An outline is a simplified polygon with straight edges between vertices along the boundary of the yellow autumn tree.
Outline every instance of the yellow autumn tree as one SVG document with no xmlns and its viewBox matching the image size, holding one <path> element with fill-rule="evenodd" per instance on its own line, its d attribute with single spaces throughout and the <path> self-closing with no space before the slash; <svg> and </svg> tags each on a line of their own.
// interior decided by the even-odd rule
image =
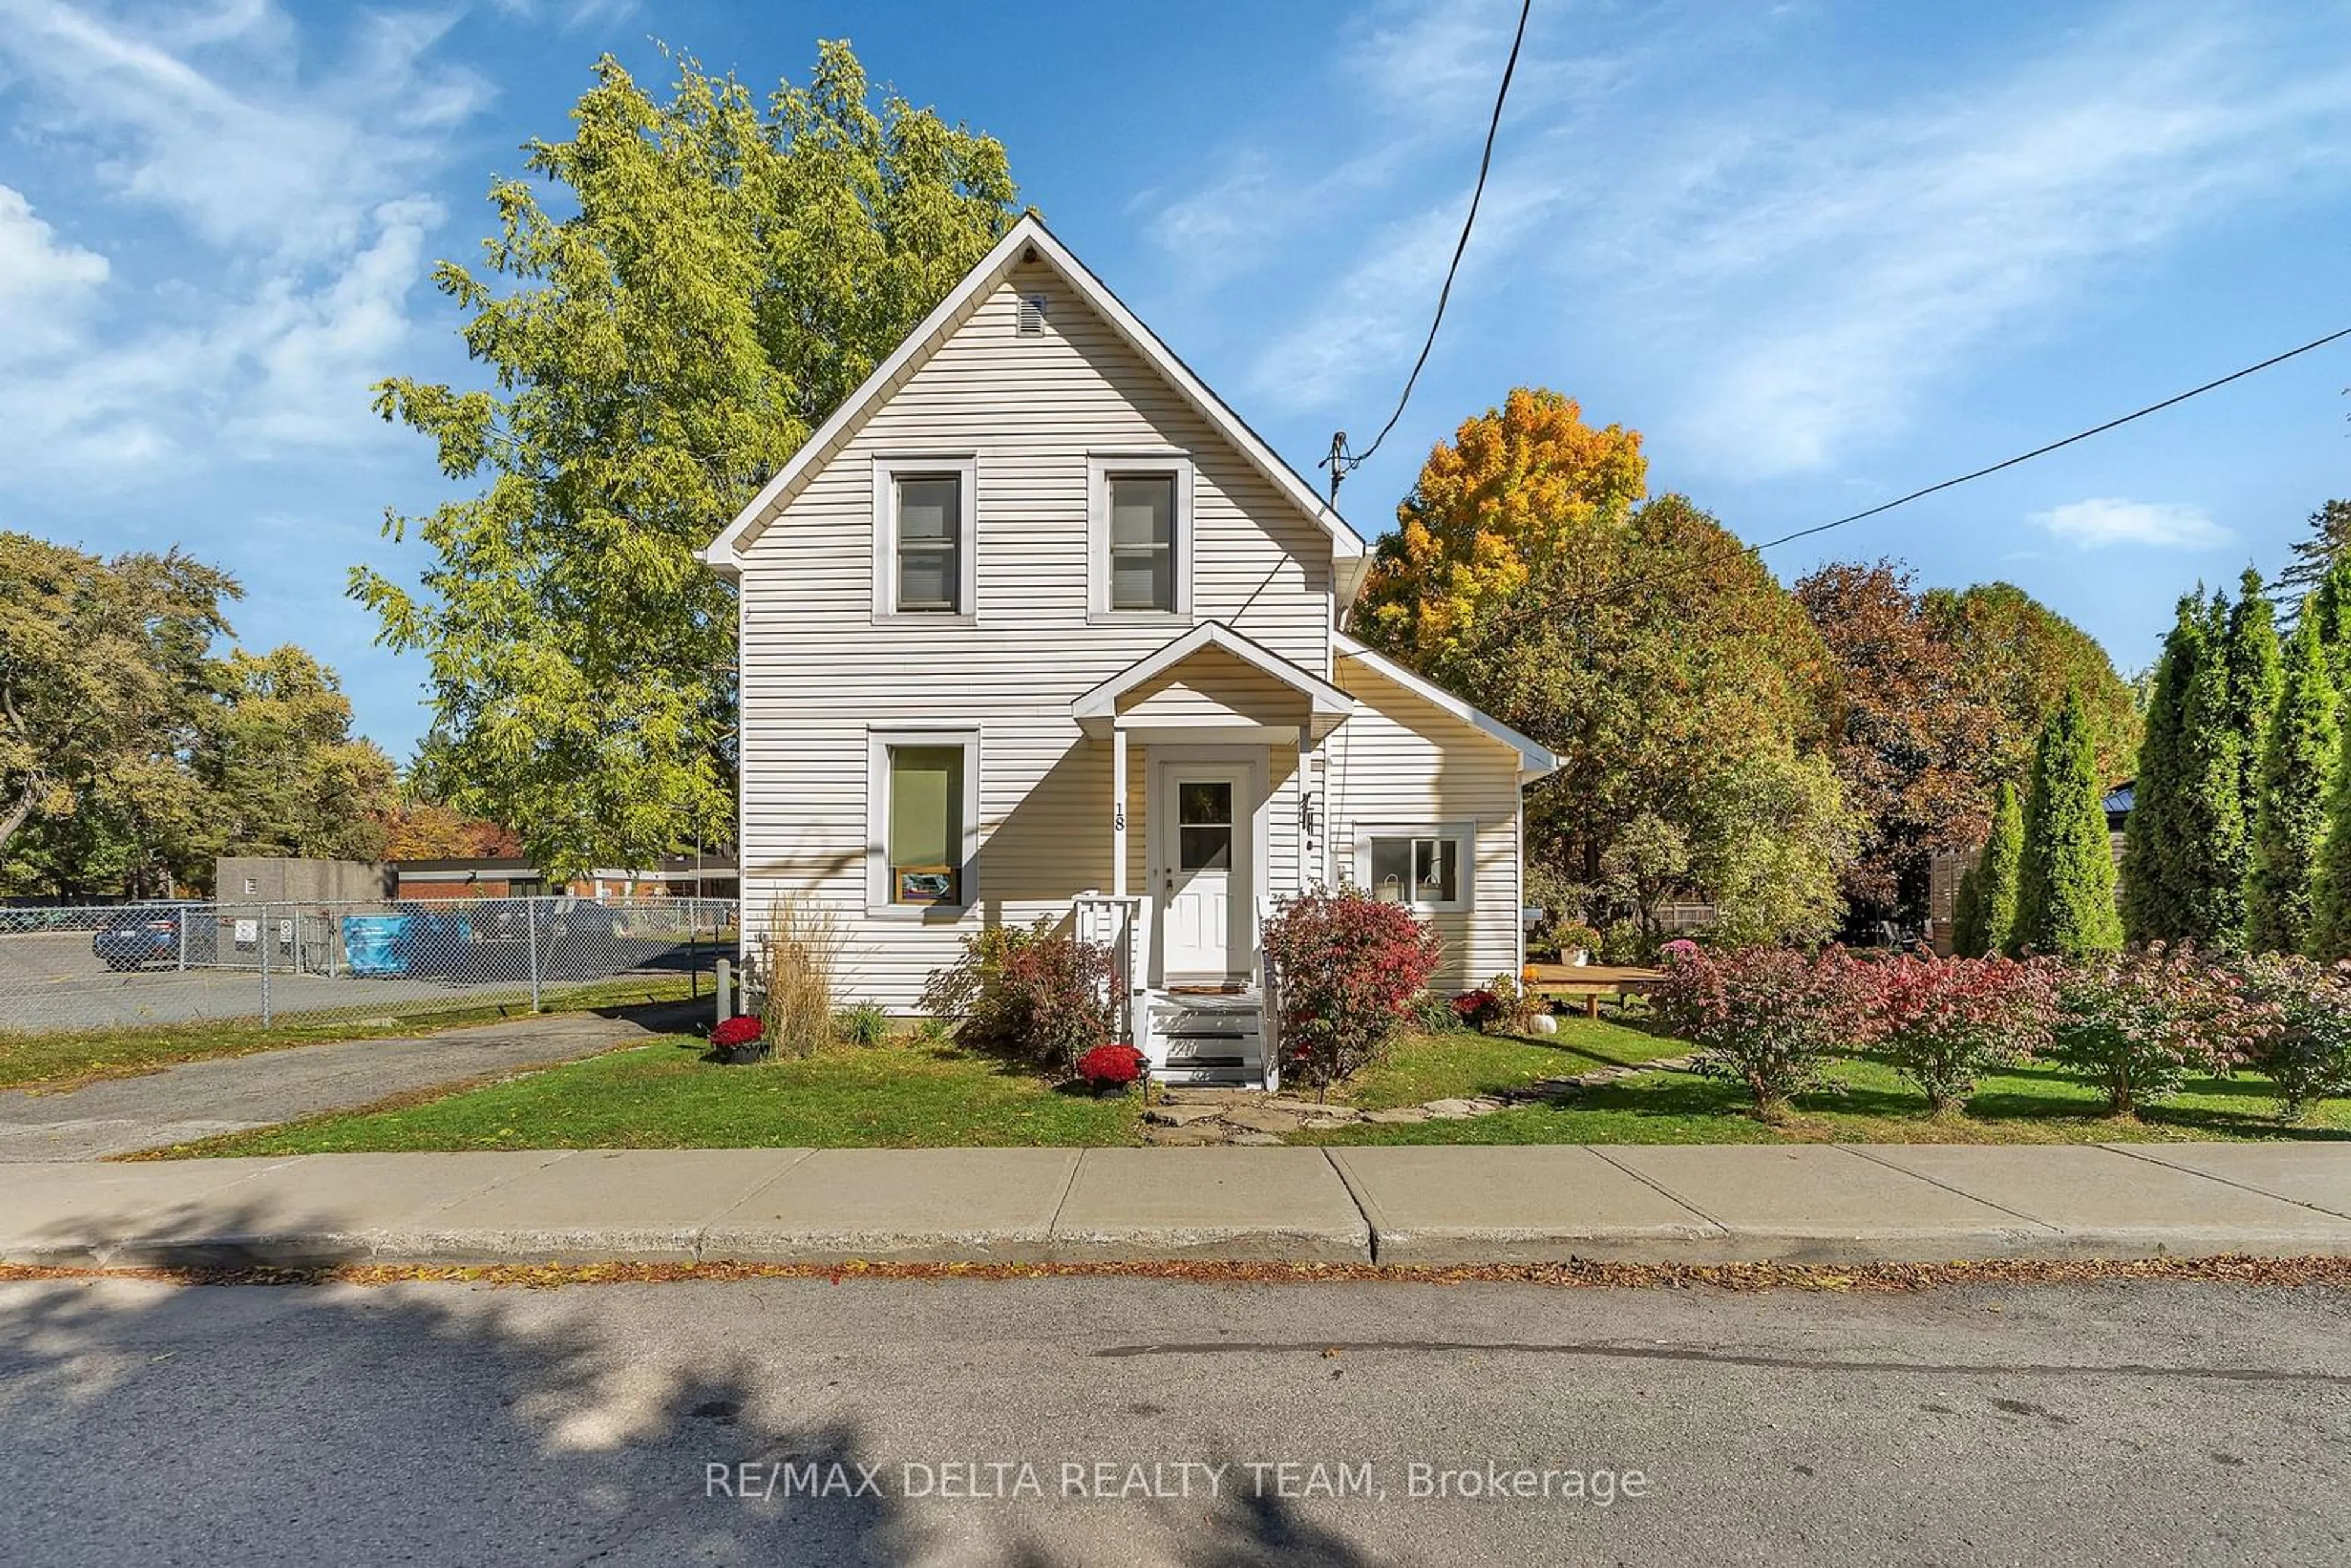
<svg viewBox="0 0 2351 1568">
<path fill-rule="evenodd" d="M 1585 423 L 1576 400 L 1547 389 L 1520 387 L 1511 390 L 1502 406 L 1462 422 L 1450 444 L 1437 443 L 1398 510 L 1398 530 L 1383 538 L 1354 622 L 1366 639 L 1421 667 L 1457 649 L 1491 607 L 1509 602 L 1526 584 L 1531 573 L 1593 538 L 1595 528 L 1615 525 L 1646 493 L 1646 463 L 1639 434 L 1614 423 L 1597 429 Z"/>
</svg>

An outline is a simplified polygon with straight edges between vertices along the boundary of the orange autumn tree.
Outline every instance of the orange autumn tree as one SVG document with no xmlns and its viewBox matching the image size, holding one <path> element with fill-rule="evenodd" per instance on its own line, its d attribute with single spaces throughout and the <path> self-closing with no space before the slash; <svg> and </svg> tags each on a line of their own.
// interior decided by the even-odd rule
<svg viewBox="0 0 2351 1568">
<path fill-rule="evenodd" d="M 1462 422 L 1451 444 L 1437 443 L 1397 512 L 1398 531 L 1383 538 L 1357 610 L 1357 627 L 1368 640 L 1423 667 L 1460 647 L 1493 607 L 1509 602 L 1541 570 L 1622 518 L 1646 491 L 1646 467 L 1639 434 L 1614 423 L 1597 429 L 1585 423 L 1576 400 L 1548 389 L 1520 387 L 1510 392 L 1502 406 Z"/>
</svg>

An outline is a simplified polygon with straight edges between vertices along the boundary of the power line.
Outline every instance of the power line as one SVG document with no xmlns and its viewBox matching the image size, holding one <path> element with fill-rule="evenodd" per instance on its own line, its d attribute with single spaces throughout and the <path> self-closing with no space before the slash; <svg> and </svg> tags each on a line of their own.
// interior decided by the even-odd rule
<svg viewBox="0 0 2351 1568">
<path fill-rule="evenodd" d="M 1431 351 L 1477 216 L 1490 166 L 1499 127 L 1525 35 L 1533 0 L 1522 0 L 1521 11 L 1491 114 L 1471 201 L 1440 292 L 1428 332 L 1394 411 L 1368 447 L 1359 454 L 1349 450 L 1344 431 L 1334 433 L 1330 454 L 1316 465 L 1331 469 L 1332 499 L 1335 507 L 1338 488 L 1347 472 L 1369 460 L 1398 423 Z"/>
<path fill-rule="evenodd" d="M 1750 555 L 1875 517 L 1917 500 L 2020 465 L 2167 409 L 2350 336 L 2351 327 L 2330 333 L 2190 389 L 2031 450 L 1918 489 L 1840 518 L 1807 527 L 1767 540 L 1687 563 L 1676 570 L 1633 578 L 1585 597 L 1587 601 L 1661 582 L 1736 555 Z"/>
</svg>

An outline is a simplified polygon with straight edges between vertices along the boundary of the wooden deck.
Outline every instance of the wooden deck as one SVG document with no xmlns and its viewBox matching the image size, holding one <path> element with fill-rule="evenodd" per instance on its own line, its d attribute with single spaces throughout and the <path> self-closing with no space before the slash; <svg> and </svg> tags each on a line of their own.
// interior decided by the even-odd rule
<svg viewBox="0 0 2351 1568">
<path fill-rule="evenodd" d="M 1586 1017 L 1598 1019 L 1601 999 L 1604 995 L 1616 997 L 1621 1010 L 1625 998 L 1642 994 L 1665 977 L 1662 970 L 1631 966 L 1530 964 L 1527 989 L 1535 995 L 1558 998 L 1579 997 L 1584 998 Z"/>
</svg>

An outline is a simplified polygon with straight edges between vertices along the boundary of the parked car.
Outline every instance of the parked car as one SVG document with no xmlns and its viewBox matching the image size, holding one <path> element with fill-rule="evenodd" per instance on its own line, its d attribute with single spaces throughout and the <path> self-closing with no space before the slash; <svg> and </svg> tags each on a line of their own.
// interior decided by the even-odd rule
<svg viewBox="0 0 2351 1568">
<path fill-rule="evenodd" d="M 92 936 L 92 953 L 111 970 L 127 971 L 140 968 L 151 963 L 176 961 L 181 954 L 181 910 L 131 910 L 110 917 Z"/>
</svg>

